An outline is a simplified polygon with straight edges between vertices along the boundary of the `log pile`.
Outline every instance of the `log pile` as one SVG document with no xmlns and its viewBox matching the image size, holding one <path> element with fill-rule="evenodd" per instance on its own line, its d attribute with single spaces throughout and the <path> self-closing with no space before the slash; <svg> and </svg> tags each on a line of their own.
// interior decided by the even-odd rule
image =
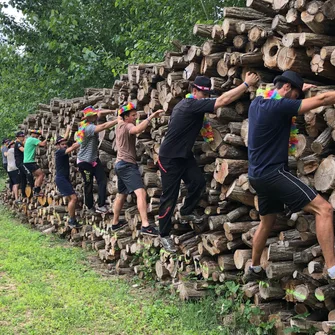
<svg viewBox="0 0 335 335">
<path fill-rule="evenodd" d="M 190 83 L 200 74 L 211 77 L 212 87 L 220 94 L 242 83 L 246 72 L 251 70 L 259 74 L 261 87 L 272 87 L 271 82 L 280 71 L 291 69 L 302 74 L 307 81 L 319 85 L 308 93 L 310 97 L 335 88 L 331 83 L 335 76 L 335 2 L 331 0 L 247 0 L 247 8 L 223 8 L 223 23 L 212 25 L 195 24 L 193 33 L 205 39 L 201 45 L 181 45 L 175 41 L 176 51 L 167 51 L 161 63 L 129 65 L 127 74 L 121 75 L 111 89 L 87 88 L 84 97 L 64 100 L 54 99 L 47 105 L 41 103 L 35 115 L 29 115 L 19 128 L 25 130 L 38 126 L 44 133 L 63 134 L 66 124 L 72 124 L 72 134 L 76 131 L 82 109 L 90 104 L 98 108 L 117 109 L 123 102 L 132 101 L 137 105 L 139 121 L 144 119 L 153 111 L 163 107 L 165 114 L 154 120 L 144 133 L 138 136 L 137 145 L 138 160 L 148 195 L 148 215 L 151 222 L 157 222 L 161 191 L 160 176 L 157 164 L 159 148 L 165 134 L 172 109 L 188 92 Z M 200 202 L 198 211 L 206 215 L 206 224 L 198 225 L 191 221 L 181 223 L 179 210 L 187 192 L 182 183 L 173 221 L 173 238 L 179 250 L 176 256 L 159 251 L 159 239 L 139 236 L 141 221 L 133 195 L 128 196 L 123 215 L 128 222 L 127 228 L 115 234 L 111 233 L 111 215 L 94 215 L 86 213 L 80 198 L 78 212 L 84 227 L 79 231 L 67 227 L 66 202 L 58 193 L 53 180 L 55 170 L 53 145 L 39 149 L 39 162 L 47 176 L 44 186 L 46 197 L 36 199 L 30 198 L 20 208 L 30 224 L 47 233 L 56 232 L 84 248 L 97 250 L 99 257 L 119 274 L 134 273 L 143 278 L 149 273 L 162 283 L 171 283 L 183 300 L 206 296 L 209 284 L 220 283 L 230 280 L 240 281 L 240 272 L 250 265 L 252 243 L 259 221 L 257 196 L 248 181 L 247 168 L 248 107 L 256 95 L 256 87 L 250 87 L 248 92 L 240 100 L 209 115 L 214 133 L 214 142 L 206 143 L 199 138 L 194 147 L 194 154 L 207 180 L 206 192 Z M 335 317 L 335 289 L 324 280 L 324 261 L 317 241 L 314 217 L 305 213 L 286 213 L 279 216 L 262 256 L 262 265 L 267 274 L 268 281 L 247 283 L 243 288 L 246 297 L 253 299 L 255 305 L 264 312 L 255 322 L 274 319 L 278 334 L 282 334 L 285 327 L 296 326 L 306 333 L 314 329 L 316 334 L 331 334 Z M 317 189 L 335 207 L 335 158 L 333 154 L 335 135 L 335 106 L 326 106 L 311 111 L 298 119 L 299 143 L 295 157 L 290 158 L 290 170 L 307 184 Z M 117 192 L 117 178 L 113 171 L 116 155 L 115 128 L 100 134 L 100 158 L 108 175 L 108 202 L 111 206 Z M 71 156 L 71 179 L 79 195 L 83 194 L 82 178 L 75 166 L 75 154 Z M 1 197 L 7 205 L 14 208 L 13 200 L 7 191 Z M 307 312 L 310 316 L 303 320 L 292 317 Z M 191 277 L 199 280 L 188 281 Z"/>
</svg>

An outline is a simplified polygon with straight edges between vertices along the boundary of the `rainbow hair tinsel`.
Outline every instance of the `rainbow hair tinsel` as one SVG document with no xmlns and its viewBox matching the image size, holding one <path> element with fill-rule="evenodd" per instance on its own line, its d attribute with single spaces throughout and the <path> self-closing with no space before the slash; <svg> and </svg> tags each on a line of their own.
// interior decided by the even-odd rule
<svg viewBox="0 0 335 335">
<path fill-rule="evenodd" d="M 211 124 L 208 119 L 204 115 L 203 125 L 200 131 L 200 134 L 205 142 L 212 142 L 214 139 L 213 130 Z M 196 99 L 196 97 L 194 95 L 189 93 L 189 94 L 186 95 L 186 98 L 191 99 Z"/>
<path fill-rule="evenodd" d="M 298 131 L 296 121 L 296 117 L 293 117 L 291 122 L 291 126 L 289 142 L 288 153 L 291 156 L 295 156 L 297 151 L 298 137 Z M 278 94 L 277 90 L 264 90 L 259 88 L 256 93 L 257 96 L 263 95 L 264 99 L 271 99 L 280 100 L 282 97 Z"/>
<path fill-rule="evenodd" d="M 130 102 L 127 104 L 122 106 L 118 111 L 118 116 L 120 116 L 125 113 L 129 111 L 134 110 L 136 109 L 135 105 L 131 102 Z"/>
<path fill-rule="evenodd" d="M 94 116 L 98 114 L 98 111 L 91 106 L 86 107 L 83 111 L 84 117 L 83 115 L 82 120 L 88 118 L 86 117 Z"/>
<path fill-rule="evenodd" d="M 85 130 L 90 123 L 90 122 L 87 121 L 87 117 L 92 116 L 94 116 L 98 114 L 98 111 L 91 106 L 87 106 L 83 111 L 84 116 L 83 116 L 82 120 L 79 124 L 78 130 L 74 135 L 74 139 L 77 143 L 82 144 L 83 141 L 85 136 Z"/>
</svg>

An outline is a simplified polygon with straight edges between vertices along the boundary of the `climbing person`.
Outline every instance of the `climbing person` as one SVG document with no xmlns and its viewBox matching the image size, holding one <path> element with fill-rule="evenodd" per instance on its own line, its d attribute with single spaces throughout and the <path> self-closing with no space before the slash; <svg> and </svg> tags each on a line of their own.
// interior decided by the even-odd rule
<svg viewBox="0 0 335 335">
<path fill-rule="evenodd" d="M 25 191 L 27 183 L 27 177 L 28 179 L 29 177 L 28 182 L 33 188 L 34 182 L 32 174 L 27 175 L 25 171 L 25 169 L 23 165 L 24 157 L 24 147 L 25 133 L 22 131 L 20 131 L 16 133 L 16 139 L 15 143 L 14 150 L 15 163 L 20 172 L 20 179 L 21 193 L 23 198 L 26 197 Z"/>
<path fill-rule="evenodd" d="M 200 132 L 204 135 L 204 140 L 210 140 L 212 135 L 207 120 L 204 119 L 205 113 L 212 113 L 220 107 L 227 105 L 236 100 L 244 94 L 251 85 L 255 85 L 258 80 L 257 74 L 247 73 L 244 83 L 233 89 L 224 93 L 216 99 L 210 98 L 211 90 L 211 82 L 209 78 L 204 76 L 197 76 L 192 86 L 192 94 L 188 94 L 185 99 L 179 102 L 173 109 L 165 138 L 160 146 L 158 162 L 161 174 L 162 186 L 162 194 L 160 199 L 159 220 L 161 243 L 165 250 L 171 252 L 175 252 L 176 248 L 173 241 L 170 236 L 171 226 L 171 219 L 178 197 L 181 180 L 186 184 L 188 191 L 183 207 L 180 210 L 182 220 L 191 221 L 200 223 L 204 220 L 194 210 L 200 198 L 205 187 L 205 180 L 200 169 L 197 164 L 192 151 L 193 146 Z"/>
<path fill-rule="evenodd" d="M 271 90 L 259 90 L 258 95 L 250 105 L 249 112 L 248 146 L 249 166 L 249 182 L 256 192 L 258 197 L 260 223 L 253 238 L 252 259 L 252 264 L 246 271 L 243 278 L 245 282 L 265 278 L 266 275 L 260 264 L 260 258 L 268 237 L 275 222 L 277 214 L 283 211 L 285 205 L 294 213 L 302 210 L 315 215 L 316 229 L 317 238 L 323 252 L 329 278 L 335 279 L 334 231 L 333 224 L 333 207 L 313 189 L 305 184 L 288 170 L 288 154 L 294 154 L 296 149 L 297 135 L 295 116 L 301 115 L 317 107 L 335 104 L 335 92 L 328 92 L 317 95 L 311 98 L 304 99 L 304 92 L 313 86 L 305 83 L 298 73 L 291 71 L 286 71 L 281 75 L 277 76 L 274 80 L 275 89 Z"/>
<path fill-rule="evenodd" d="M 41 188 L 45 176 L 43 172 L 36 162 L 35 158 L 36 154 L 36 149 L 39 145 L 39 147 L 45 147 L 47 144 L 47 138 L 43 138 L 41 131 L 37 129 L 31 129 L 30 132 L 30 137 L 27 138 L 24 145 L 24 150 L 23 152 L 24 156 L 23 160 L 23 164 L 28 181 L 31 181 L 33 175 L 35 178 L 33 192 L 33 196 L 42 196 Z"/>
<path fill-rule="evenodd" d="M 8 146 L 7 146 L 10 141 L 9 139 L 5 138 L 2 141 L 1 151 L 2 155 L 2 157 L 3 167 L 7 174 L 8 174 L 9 180 L 9 187 L 12 192 L 12 185 L 11 180 L 8 173 L 7 168 L 8 163 L 7 158 L 8 157 L 4 154 L 8 151 Z"/>
<path fill-rule="evenodd" d="M 15 203 L 22 203 L 19 199 L 18 193 L 18 189 L 20 182 L 20 172 L 15 163 L 14 150 L 15 142 L 11 140 L 8 144 L 8 150 L 3 154 L 6 156 L 7 160 L 7 169 L 9 177 L 11 182 L 12 188 L 12 192 L 14 196 L 15 200 Z"/>
<path fill-rule="evenodd" d="M 57 149 L 55 152 L 55 159 L 56 171 L 55 182 L 58 189 L 62 196 L 68 197 L 68 208 L 69 218 L 68 225 L 71 229 L 74 228 L 79 228 L 83 227 L 77 222 L 75 214 L 75 210 L 77 201 L 77 196 L 72 186 L 70 179 L 70 175 L 69 154 L 80 147 L 79 143 L 74 143 L 68 148 L 68 139 L 71 128 L 71 125 L 68 125 L 64 136 L 58 136 L 55 144 Z"/>
<path fill-rule="evenodd" d="M 137 198 L 137 205 L 141 218 L 142 225 L 141 230 L 142 234 L 155 236 L 159 233 L 154 226 L 149 224 L 147 213 L 147 209 L 146 192 L 136 160 L 136 135 L 142 133 L 148 126 L 153 118 L 157 117 L 164 110 L 157 110 L 136 126 L 137 113 L 135 105 L 131 102 L 121 107 L 118 111 L 118 125 L 116 129 L 116 138 L 117 158 L 115 166 L 115 172 L 118 178 L 118 193 L 115 200 L 113 209 L 114 215 L 112 225 L 112 231 L 120 230 L 128 222 L 119 221 L 120 213 L 126 199 L 127 195 L 134 192 Z"/>
<path fill-rule="evenodd" d="M 95 110 L 92 106 L 88 106 L 83 111 L 83 115 L 82 120 L 79 125 L 79 128 L 75 135 L 75 141 L 81 145 L 77 157 L 77 164 L 80 172 L 81 172 L 84 182 L 85 204 L 90 211 L 104 214 L 110 212 L 106 205 L 106 194 L 107 178 L 103 167 L 98 157 L 98 148 L 99 140 L 98 133 L 104 130 L 112 127 L 117 124 L 117 119 L 96 125 L 97 120 L 103 116 L 116 111 L 108 110 Z M 93 191 L 93 177 L 95 177 L 98 185 L 98 207 L 94 210 Z"/>
</svg>

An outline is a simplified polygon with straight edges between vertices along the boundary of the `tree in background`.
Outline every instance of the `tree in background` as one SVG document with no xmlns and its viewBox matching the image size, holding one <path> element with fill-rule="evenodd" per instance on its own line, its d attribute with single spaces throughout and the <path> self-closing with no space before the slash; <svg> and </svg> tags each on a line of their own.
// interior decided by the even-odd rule
<svg viewBox="0 0 335 335">
<path fill-rule="evenodd" d="M 68 98 L 81 95 L 84 87 L 111 87 L 116 77 L 125 70 L 126 66 L 131 63 L 161 61 L 165 51 L 172 48 L 171 41 L 176 39 L 183 43 L 198 42 L 192 34 L 192 27 L 196 22 L 212 23 L 220 21 L 222 6 L 243 5 L 244 1 L 238 0 L 191 0 L 179 1 L 139 0 L 135 2 L 131 0 L 35 0 L 9 0 L 0 4 L 0 38 L 2 42 L 0 49 L 1 62 L 0 67 L 0 133 L 6 135 L 14 131 L 17 124 L 29 113 L 33 113 L 39 103 L 45 103 L 54 97 Z M 6 3 L 23 12 L 25 21 L 19 23 L 1 10 Z"/>
</svg>

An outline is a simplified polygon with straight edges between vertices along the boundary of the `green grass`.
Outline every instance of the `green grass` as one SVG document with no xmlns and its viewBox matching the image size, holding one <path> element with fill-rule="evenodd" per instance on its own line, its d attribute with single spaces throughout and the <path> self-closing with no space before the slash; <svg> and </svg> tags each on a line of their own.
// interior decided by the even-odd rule
<svg viewBox="0 0 335 335">
<path fill-rule="evenodd" d="M 71 247 L 64 241 L 54 236 L 45 236 L 17 222 L 2 208 L 0 212 L 0 335 L 19 334 L 100 334 L 184 334 L 206 334 L 211 335 L 222 334 L 217 319 L 215 299 L 209 298 L 198 303 L 184 303 L 164 292 L 153 290 L 150 286 L 145 288 L 143 282 L 135 289 L 133 281 L 111 276 L 105 276 L 100 272 L 95 271 L 87 259 L 94 255 L 79 248 Z"/>
</svg>

